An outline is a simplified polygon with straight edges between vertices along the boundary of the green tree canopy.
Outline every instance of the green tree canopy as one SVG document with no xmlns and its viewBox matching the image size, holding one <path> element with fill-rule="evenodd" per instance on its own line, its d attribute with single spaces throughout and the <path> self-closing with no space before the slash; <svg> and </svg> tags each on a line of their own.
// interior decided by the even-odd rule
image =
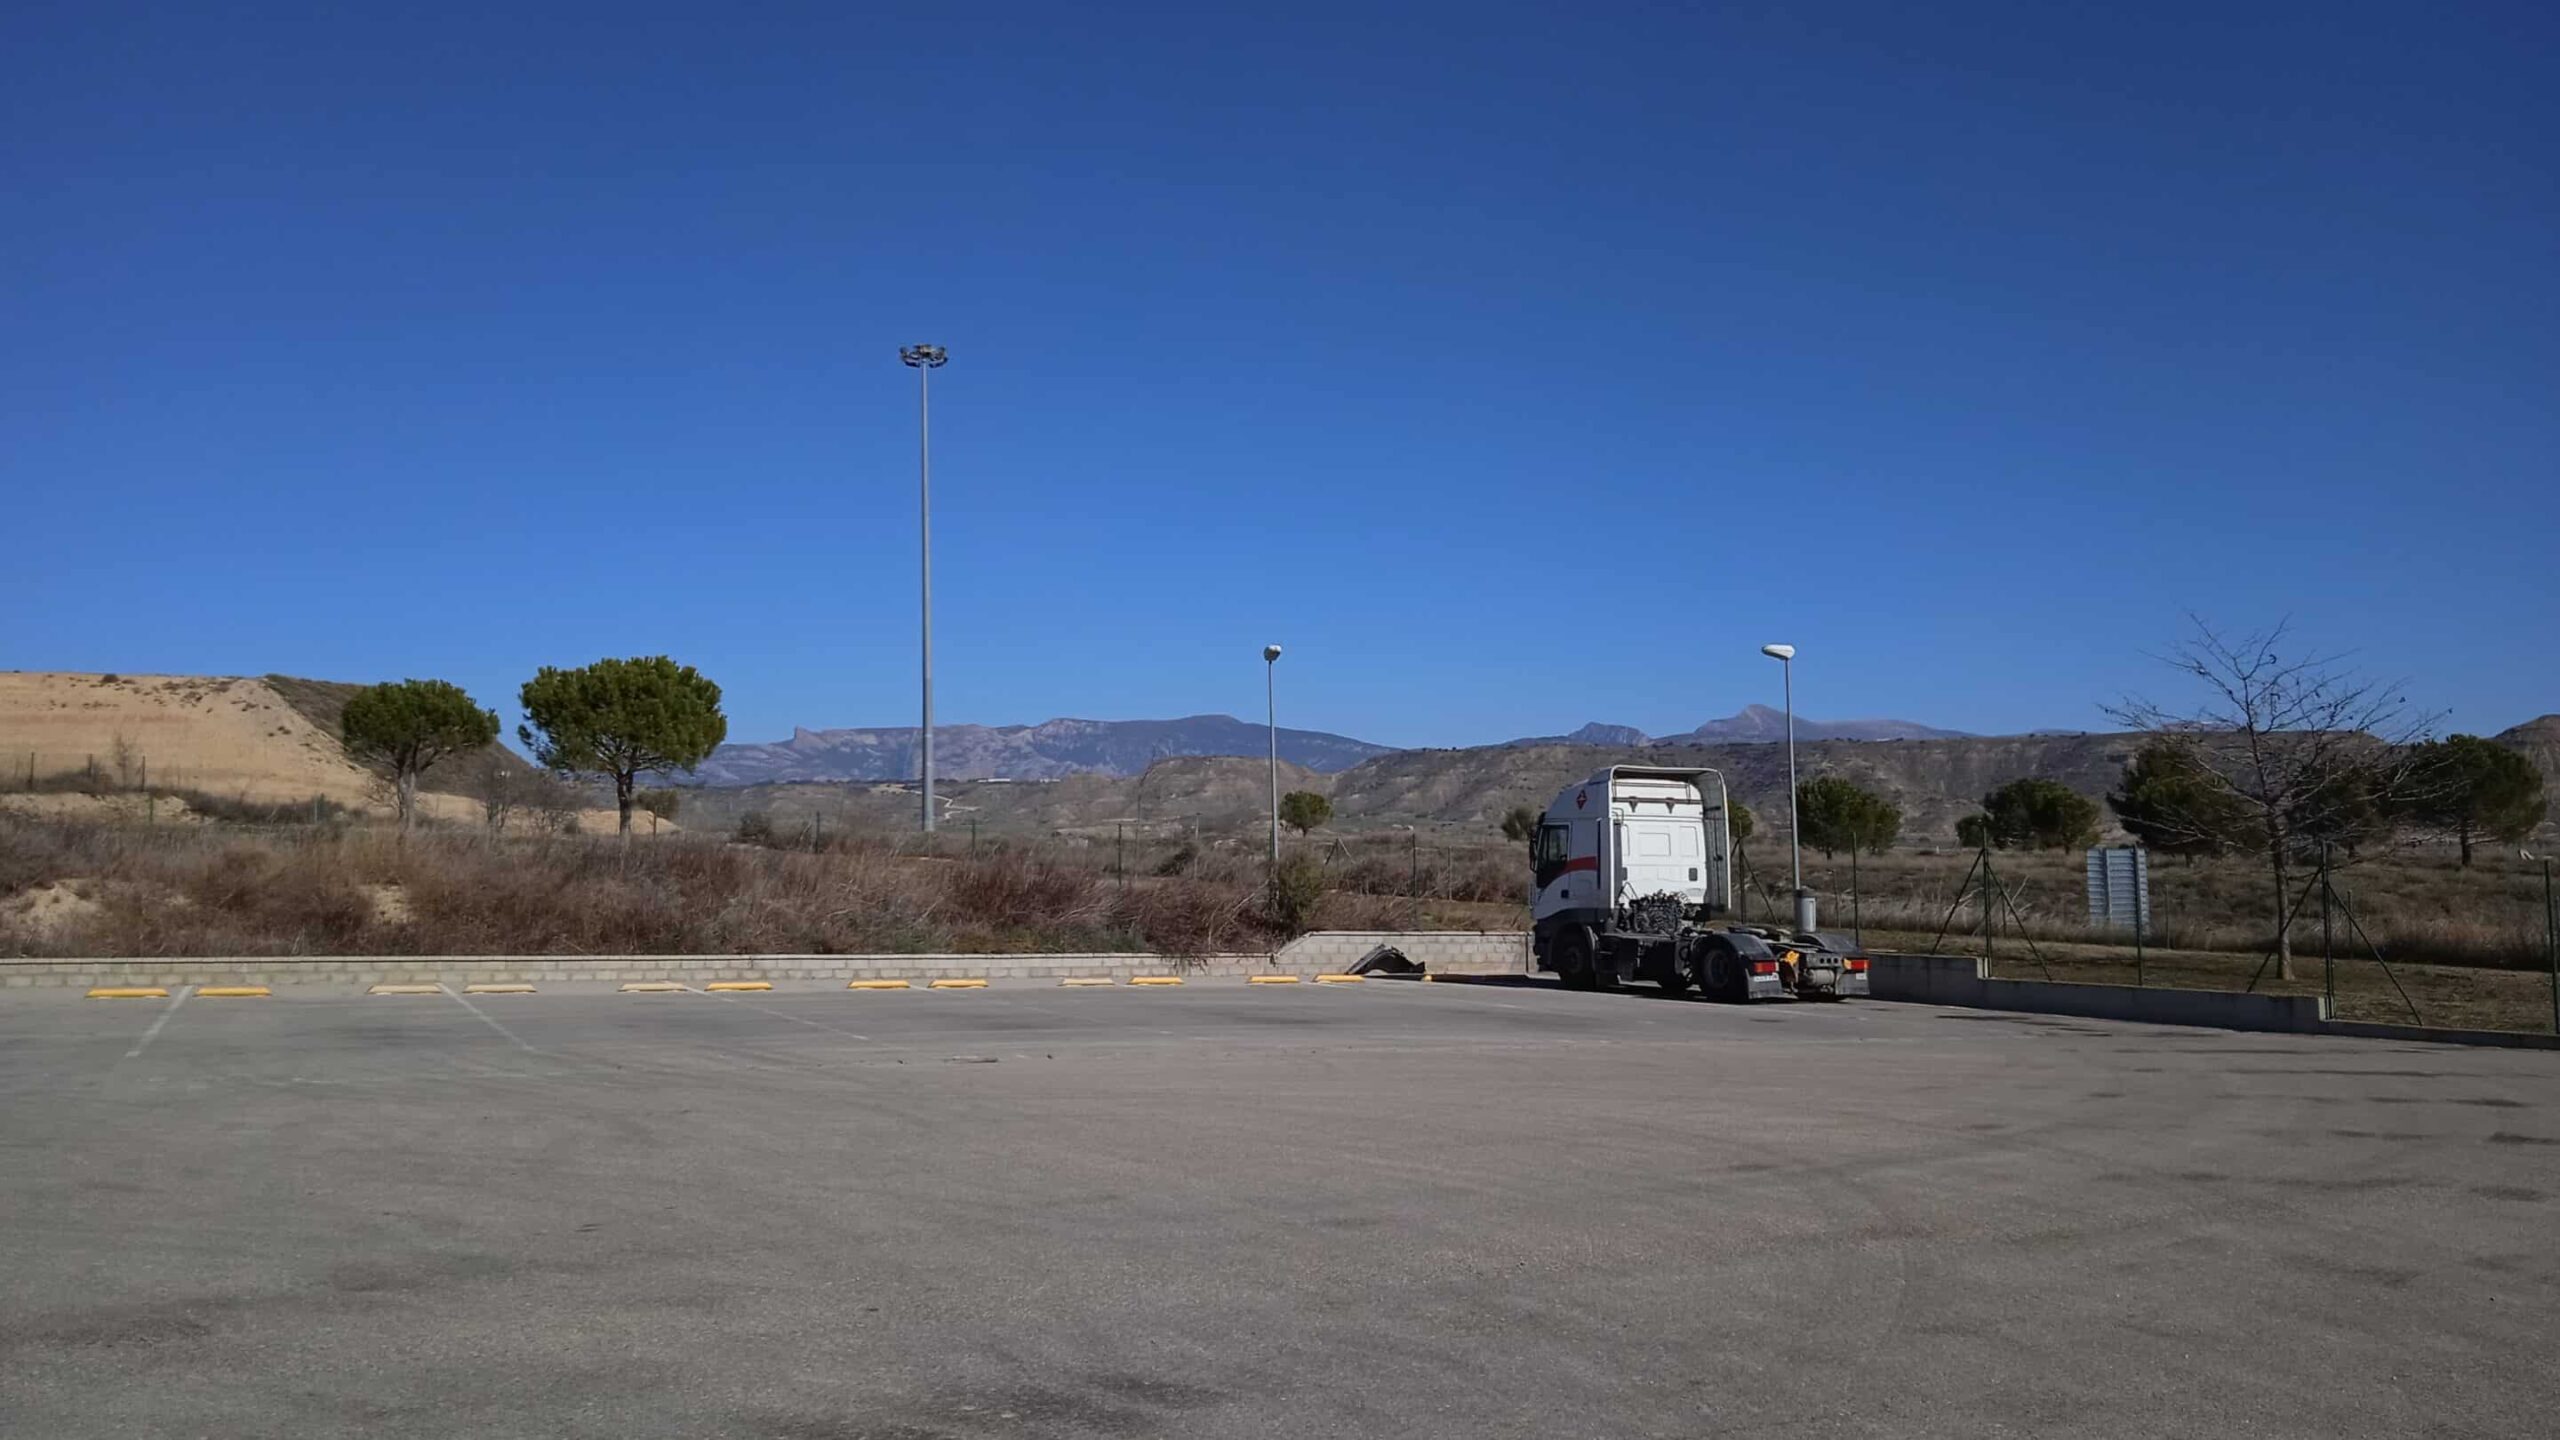
<svg viewBox="0 0 2560 1440">
<path fill-rule="evenodd" d="M 720 688 L 692 668 L 659 656 L 601 660 L 576 670 L 545 667 L 522 687 L 519 702 L 528 719 L 518 734 L 538 763 L 560 773 L 611 777 L 615 786 L 621 833 L 629 834 L 638 776 L 693 769 L 726 738 Z"/>
<path fill-rule="evenodd" d="M 1739 800 L 1728 799 L 1728 821 L 1731 838 L 1736 842 L 1747 841 L 1754 833 L 1756 822 L 1753 812 Z"/>
<path fill-rule="evenodd" d="M 2334 845 L 2352 857 L 2364 846 L 2388 840 L 2407 820 L 2415 801 L 2410 795 L 2395 795 L 2380 765 L 2342 763 L 2326 785 L 2303 798 L 2290 812 L 2289 827 L 2293 844 L 2306 856 L 2317 856 L 2323 845 Z"/>
<path fill-rule="evenodd" d="M 2037 778 L 2014 780 L 1982 798 L 1990 844 L 2000 848 L 2047 848 L 2068 849 L 2096 844 L 2100 807 L 2056 780 Z"/>
<path fill-rule="evenodd" d="M 2459 734 L 2422 746 L 2420 797 L 2414 815 L 2422 824 L 2454 837 L 2459 843 L 2461 864 L 2469 866 L 2477 840 L 2516 844 L 2528 838 L 2546 815 L 2547 803 L 2542 775 L 2524 755 L 2485 738 Z"/>
<path fill-rule="evenodd" d="M 1282 822 L 1304 834 L 1324 824 L 1332 817 L 1332 807 L 1329 800 L 1321 794 L 1304 791 L 1292 791 L 1281 798 L 1279 814 Z"/>
<path fill-rule="evenodd" d="M 495 741 L 500 730 L 497 715 L 476 705 L 464 690 L 446 681 L 411 679 L 366 687 L 349 698 L 341 716 L 341 737 L 351 756 L 388 774 L 395 782 L 400 823 L 405 827 L 413 821 L 417 783 L 420 776 L 449 755 L 481 749 Z"/>
<path fill-rule="evenodd" d="M 1797 790 L 1797 808 L 1803 841 L 1828 857 L 1843 849 L 1879 853 L 1897 839 L 1902 818 L 1899 807 L 1839 776 L 1825 776 L 1802 783 Z"/>
<path fill-rule="evenodd" d="M 2248 808 L 2208 771 L 2193 750 L 2175 739 L 2154 739 L 2138 751 L 2125 770 L 2119 786 L 2106 800 L 2128 832 L 2140 843 L 2164 853 L 2187 856 L 2215 856 L 2250 845 L 2254 839 Z"/>
</svg>

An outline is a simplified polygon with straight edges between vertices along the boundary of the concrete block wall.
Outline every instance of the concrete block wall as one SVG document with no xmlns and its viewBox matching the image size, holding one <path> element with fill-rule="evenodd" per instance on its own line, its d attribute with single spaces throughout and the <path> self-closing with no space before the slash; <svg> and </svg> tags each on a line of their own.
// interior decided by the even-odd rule
<svg viewBox="0 0 2560 1440">
<path fill-rule="evenodd" d="M 503 983 L 756 980 L 842 982 L 854 979 L 898 978 L 922 984 L 938 978 L 980 977 L 995 980 L 1043 980 L 1103 976 L 1124 981 L 1139 973 L 1236 978 L 1273 969 L 1270 957 L 1258 954 L 1181 958 L 1139 953 L 1102 954 L 609 956 L 483 956 L 259 957 L 216 959 L 0 959 L 0 989 L 131 985 L 230 984 L 363 986 L 379 983 Z"/>
<path fill-rule="evenodd" d="M 1874 998 L 1987 1009 L 2283 1033 L 2321 1033 L 2328 1028 L 2323 1002 L 2316 997 L 2261 995 L 2233 992 L 1989 978 L 1986 963 L 1978 957 L 1873 955 L 1869 981 Z"/>
<path fill-rule="evenodd" d="M 1298 973 L 1339 973 L 1353 966 L 1379 946 L 1393 946 L 1408 958 L 1433 974 L 1524 974 L 1529 968 L 1527 932 L 1495 932 L 1343 931 L 1309 933 L 1286 944 L 1273 957 L 1275 969 Z"/>
</svg>

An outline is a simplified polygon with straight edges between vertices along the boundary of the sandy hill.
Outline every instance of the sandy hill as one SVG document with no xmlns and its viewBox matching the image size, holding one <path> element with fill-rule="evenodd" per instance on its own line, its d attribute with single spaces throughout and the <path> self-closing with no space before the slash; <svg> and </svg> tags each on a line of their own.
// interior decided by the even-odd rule
<svg viewBox="0 0 2560 1440">
<path fill-rule="evenodd" d="M 317 797 L 361 809 L 387 812 L 386 793 L 377 778 L 350 759 L 337 738 L 338 717 L 359 684 L 286 678 L 0 672 L 0 793 L 25 787 L 28 779 L 96 772 L 111 788 L 177 790 L 264 802 L 293 802 Z M 529 768 L 502 746 L 477 756 L 450 760 L 428 773 L 421 788 L 425 814 L 441 819 L 477 821 L 481 807 L 467 796 L 490 768 Z M 611 828 L 613 816 L 582 816 L 585 829 Z"/>
<path fill-rule="evenodd" d="M 31 769 L 39 777 L 96 770 L 122 786 L 150 785 L 265 801 L 286 801 L 320 797 L 350 804 L 367 803 L 374 780 L 346 756 L 333 731 L 323 730 L 267 681 L 255 678 L 0 672 L 0 757 L 5 757 L 7 779 L 22 782 Z"/>
</svg>

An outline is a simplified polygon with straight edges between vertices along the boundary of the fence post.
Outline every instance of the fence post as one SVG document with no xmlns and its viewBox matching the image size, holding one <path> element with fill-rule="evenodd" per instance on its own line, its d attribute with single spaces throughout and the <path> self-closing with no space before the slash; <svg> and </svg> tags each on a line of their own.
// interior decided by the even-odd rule
<svg viewBox="0 0 2560 1440">
<path fill-rule="evenodd" d="M 2555 905 L 2551 858 L 2543 859 L 2543 876 L 2545 883 L 2546 947 L 2550 975 L 2554 1034 L 2560 1036 L 2560 905 Z"/>
<path fill-rule="evenodd" d="M 1860 904 L 1859 861 L 1858 851 L 1863 837 L 1853 835 L 1852 852 L 1852 883 L 1851 890 L 1854 937 L 1859 950 L 1864 950 L 1862 919 Z"/>
<path fill-rule="evenodd" d="M 2136 988 L 2142 988 L 2145 983 L 2145 960 L 2144 945 L 2149 893 L 2147 872 L 2139 877 L 2141 882 L 2136 893 L 2133 924 L 2136 971 Z"/>
<path fill-rule="evenodd" d="M 1981 868 L 1980 899 L 1982 914 L 1984 942 L 1984 957 L 1986 962 L 1994 958 L 1994 918 L 1992 890 L 1993 880 L 1987 843 L 1979 853 L 1978 860 Z"/>
</svg>

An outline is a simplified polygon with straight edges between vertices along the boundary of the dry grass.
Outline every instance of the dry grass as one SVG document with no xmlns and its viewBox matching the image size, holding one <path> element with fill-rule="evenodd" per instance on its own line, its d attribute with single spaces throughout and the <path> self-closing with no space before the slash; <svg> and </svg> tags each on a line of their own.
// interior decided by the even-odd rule
<svg viewBox="0 0 2560 1440">
<path fill-rule="evenodd" d="M 1218 877 L 1117 878 L 1068 858 L 1011 848 L 974 859 L 903 855 L 881 844 L 840 844 L 811 855 L 685 837 L 647 841 L 511 838 L 432 830 L 403 838 L 387 828 L 335 827 L 251 831 L 0 821 L 0 897 L 75 879 L 100 903 L 73 923 L 12 927 L 0 916 L 0 951 L 24 954 L 131 956 L 313 954 L 997 952 L 1150 950 L 1177 955 L 1263 947 L 1280 939 L 1252 885 Z M 1317 928 L 1374 928 L 1402 918 L 1394 901 L 1328 893 L 1307 922 Z M 406 919 L 388 918 L 377 897 L 397 886 Z"/>
<path fill-rule="evenodd" d="M 1175 955 L 1259 949 L 1286 938 L 1261 896 L 1266 857 L 1259 839 L 1129 842 L 982 840 L 973 855 L 966 834 L 890 842 L 830 836 L 818 849 L 741 845 L 692 834 L 621 842 L 427 829 L 406 839 L 377 826 L 184 827 L 0 818 L 0 953 L 135 956 L 322 953 L 664 953 L 1152 950 Z M 2445 860 L 2404 856 L 2343 871 L 2341 881 L 2426 1022 L 2547 1028 L 2539 874 L 2491 861 L 2464 872 Z M 1323 877 L 1301 922 L 1309 928 L 1516 929 L 1528 924 L 1517 846 L 1419 847 L 1400 836 L 1289 842 Z M 2145 958 L 2146 983 L 2238 989 L 2268 947 L 2258 877 L 2244 866 L 2165 863 L 2154 871 L 2156 925 Z M 2001 854 L 1995 860 L 2020 909 L 1997 929 L 2001 974 L 2038 974 L 2022 942 L 2032 937 L 2062 978 L 2131 982 L 2134 954 L 2123 938 L 2087 929 L 2078 856 Z M 1862 861 L 1858 912 L 1871 947 L 1919 950 L 1935 939 L 1972 856 L 1908 851 Z M 2358 1018 L 2407 1018 L 2397 991 L 2339 928 L 2340 1013 Z M 8 899 L 72 881 L 85 901 L 75 915 L 12 925 Z M 1848 864 L 1808 855 L 1808 882 L 1824 893 L 1826 925 L 1849 926 Z M 2261 989 L 2310 994 L 2321 977 L 2316 914 L 2296 933 L 2301 981 L 2262 980 Z M 1978 912 L 1965 908 L 1941 947 L 1957 954 L 1978 951 Z M 1784 911 L 1782 893 L 1759 891 L 1745 909 L 1755 919 Z M 405 919 L 379 903 L 388 886 L 403 898 Z"/>
<path fill-rule="evenodd" d="M 2440 855 L 2400 853 L 2339 866 L 2337 884 L 2369 938 L 2390 961 L 2531 970 L 2544 966 L 2545 931 L 2540 872 L 2509 859 L 2484 856 L 2468 871 Z M 2269 879 L 2255 866 L 2238 860 L 2186 863 L 2162 858 L 2152 866 L 2153 924 L 2148 943 L 2162 950 L 2243 953 L 2254 959 L 2272 947 L 2275 928 Z M 1867 928 L 1916 934 L 1922 947 L 1946 924 L 1974 858 L 1970 852 L 1899 851 L 1859 861 L 1857 909 Z M 2030 935 L 2038 941 L 2115 943 L 2125 938 L 2088 927 L 2082 854 L 1994 852 L 1993 866 L 2018 910 L 1996 916 L 2002 934 Z M 1845 926 L 1852 915 L 1849 859 L 1806 855 L 1806 882 L 1821 895 L 1824 921 Z M 1755 854 L 1757 886 L 1746 902 L 1754 917 L 1785 913 L 1786 858 Z M 2316 896 L 2295 922 L 2293 941 L 2298 953 L 2318 954 L 2319 916 Z M 1981 929 L 1980 910 L 1971 899 L 1955 911 L 1948 948 Z M 2339 913 L 2334 918 L 2337 952 L 2363 954 Z"/>
<path fill-rule="evenodd" d="M 2332 993 L 2338 1019 L 2551 1033 L 2553 1026 L 2552 980 L 2547 973 L 2392 961 L 2387 968 L 2369 958 L 2337 957 L 2333 970 L 2316 955 L 2297 959 L 2297 979 L 2283 980 L 2272 965 L 2260 968 L 2264 955 L 2146 949 L 2138 961 L 2131 947 L 2039 940 L 2031 947 L 2012 933 L 1995 940 L 1992 973 L 1998 978 L 2217 990 L 2256 989 L 2259 993 L 2309 996 Z M 1934 932 L 1867 928 L 1866 943 L 1878 951 L 1925 951 Z M 1941 948 L 1952 954 L 1982 954 L 1979 935 L 1950 937 Z"/>
</svg>

